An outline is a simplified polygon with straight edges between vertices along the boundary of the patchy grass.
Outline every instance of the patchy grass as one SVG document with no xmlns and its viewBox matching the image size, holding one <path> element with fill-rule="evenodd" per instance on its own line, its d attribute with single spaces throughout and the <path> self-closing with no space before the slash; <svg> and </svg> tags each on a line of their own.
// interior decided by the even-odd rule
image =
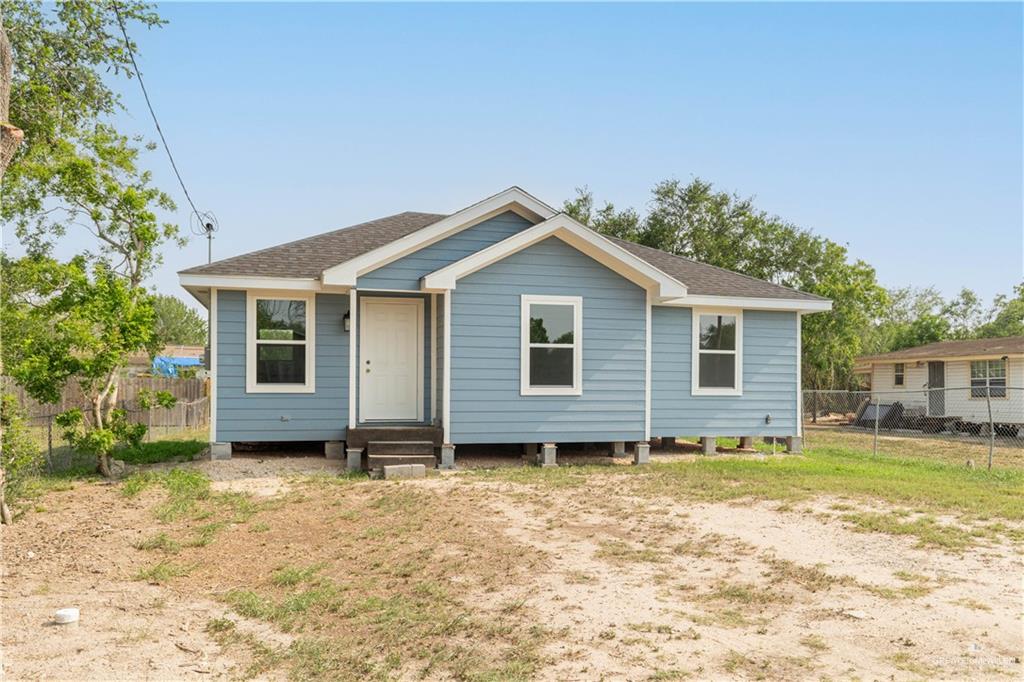
<svg viewBox="0 0 1024 682">
<path fill-rule="evenodd" d="M 819 635 L 812 634 L 804 636 L 800 640 L 800 644 L 815 652 L 822 652 L 831 649 L 824 639 L 824 638 Z"/>
<path fill-rule="evenodd" d="M 622 563 L 659 563 L 665 561 L 665 557 L 659 551 L 648 548 L 637 548 L 624 541 L 603 541 L 599 543 L 599 548 L 595 555 L 599 558 Z"/>
<path fill-rule="evenodd" d="M 136 549 L 147 551 L 157 550 L 172 554 L 178 553 L 181 549 L 181 544 L 172 538 L 165 532 L 161 532 L 133 544 Z"/>
<path fill-rule="evenodd" d="M 959 527 L 940 523 L 932 516 L 922 516 L 910 521 L 905 521 L 899 514 L 887 513 L 863 512 L 865 513 L 844 514 L 841 518 L 857 530 L 867 532 L 879 532 L 897 535 L 910 535 L 917 538 L 919 547 L 933 547 L 956 552 L 960 552 L 977 542 L 973 534 Z"/>
<path fill-rule="evenodd" d="M 271 520 L 256 541 L 249 533 L 232 535 L 229 542 L 183 549 L 183 554 L 203 567 L 195 579 L 225 587 L 214 591 L 237 615 L 266 622 L 294 637 L 292 645 L 264 650 L 225 623 L 210 624 L 223 630 L 218 636 L 243 650 L 262 672 L 271 664 L 294 679 L 360 679 L 433 678 L 476 680 L 531 679 L 545 660 L 540 651 L 552 636 L 521 595 L 509 594 L 487 599 L 528 575 L 528 568 L 540 556 L 533 550 L 512 544 L 498 530 L 468 511 L 467 501 L 411 486 L 380 485 L 353 487 L 353 480 L 307 476 L 301 484 L 310 486 L 258 506 L 252 526 Z M 262 561 L 266 545 L 285 546 L 301 542 L 302 553 L 285 552 L 275 564 Z M 253 554 L 237 556 L 239 542 Z"/>
<path fill-rule="evenodd" d="M 190 567 L 164 560 L 150 567 L 141 570 L 135 574 L 134 579 L 138 581 L 146 581 L 156 583 L 164 583 L 174 578 L 188 575 L 192 569 Z"/>
<path fill-rule="evenodd" d="M 166 462 L 185 462 L 190 461 L 208 447 L 208 442 L 192 439 L 190 440 L 162 440 L 142 443 L 138 446 L 118 449 L 113 454 L 114 458 L 122 460 L 129 464 L 136 465 L 152 464 Z"/>
<path fill-rule="evenodd" d="M 961 598 L 950 602 L 972 610 L 983 611 L 987 612 L 991 611 L 991 607 L 983 603 L 971 598 Z"/>
</svg>

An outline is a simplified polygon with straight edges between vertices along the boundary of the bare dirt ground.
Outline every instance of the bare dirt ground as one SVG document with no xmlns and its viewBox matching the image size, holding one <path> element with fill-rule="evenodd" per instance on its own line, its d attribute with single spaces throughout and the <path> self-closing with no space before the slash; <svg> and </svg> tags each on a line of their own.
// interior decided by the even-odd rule
<svg viewBox="0 0 1024 682">
<path fill-rule="evenodd" d="M 260 618 L 225 596 L 241 587 L 264 588 L 268 599 L 293 594 L 276 577 L 284 566 L 314 565 L 350 596 L 361 590 L 387 595 L 420 578 L 410 595 L 429 581 L 443 583 L 449 595 L 424 605 L 452 604 L 451 623 L 469 614 L 480 621 L 454 635 L 472 651 L 491 651 L 497 660 L 506 655 L 499 647 L 528 630 L 542 640 L 531 666 L 494 676 L 554 680 L 625 679 L 1020 679 L 1022 668 L 1022 565 L 1020 549 L 996 540 L 956 553 L 917 548 L 913 537 L 852 531 L 833 512 L 851 503 L 823 498 L 791 506 L 774 503 L 687 503 L 642 496 L 614 476 L 600 476 L 585 488 L 526 485 L 459 472 L 420 481 L 327 483 L 341 464 L 321 458 L 278 458 L 267 456 L 180 465 L 205 472 L 214 491 L 241 494 L 263 506 L 250 517 L 226 524 L 210 542 L 178 550 L 173 559 L 192 570 L 160 579 L 138 579 L 157 557 L 139 544 L 161 532 L 186 537 L 209 519 L 162 523 L 152 513 L 164 495 L 154 488 L 128 499 L 115 484 L 85 483 L 49 494 L 13 527 L 3 529 L 2 634 L 4 678 L 67 680 L 362 677 L 321 661 L 295 663 L 254 652 L 281 651 L 311 634 L 346 644 L 349 629 L 379 626 L 379 619 L 338 627 L 348 607 Z M 420 665 L 416 641 L 389 641 L 389 633 L 373 629 L 375 649 L 399 648 L 405 657 L 375 677 L 446 679 L 463 676 L 451 663 Z M 81 623 L 70 627 L 50 624 L 56 608 L 80 607 Z M 401 634 L 436 632 L 423 608 L 401 617 L 429 629 L 395 630 Z M 239 634 L 229 644 L 211 625 L 230 620 Z M 399 561 L 412 567 L 402 574 L 388 567 Z M 466 653 L 444 652 L 453 661 Z"/>
</svg>

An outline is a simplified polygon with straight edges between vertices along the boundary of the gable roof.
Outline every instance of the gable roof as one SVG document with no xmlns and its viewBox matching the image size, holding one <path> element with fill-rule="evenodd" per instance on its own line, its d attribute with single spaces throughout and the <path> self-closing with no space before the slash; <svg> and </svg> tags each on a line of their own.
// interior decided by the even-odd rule
<svg viewBox="0 0 1024 682">
<path fill-rule="evenodd" d="M 687 286 L 647 261 L 563 213 L 559 213 L 548 219 L 462 259 L 422 277 L 423 291 L 442 291 L 456 288 L 458 279 L 488 266 L 510 255 L 550 237 L 560 239 L 579 251 L 609 268 L 625 278 L 653 291 L 657 297 L 664 299 L 686 297 Z"/>
<path fill-rule="evenodd" d="M 512 187 L 451 215 L 416 212 L 405 212 L 180 271 L 183 285 L 189 288 L 208 285 L 204 278 L 268 279 L 294 280 L 296 285 L 315 288 L 322 285 L 351 286 L 358 275 L 504 210 L 514 210 L 539 223 L 552 218 L 557 211 L 517 187 Z M 602 240 L 629 253 L 685 287 L 686 295 L 675 301 L 680 304 L 705 305 L 728 304 L 725 298 L 762 299 L 766 307 L 772 307 L 772 301 L 801 304 L 806 309 L 828 310 L 831 302 L 821 297 L 626 241 L 601 235 Z"/>
<path fill-rule="evenodd" d="M 1011 355 L 1024 355 L 1024 336 L 944 341 L 936 342 L 892 352 L 856 358 L 858 362 L 899 362 L 905 360 L 936 359 L 962 357 L 979 357 Z"/>
<path fill-rule="evenodd" d="M 446 217 L 442 214 L 414 212 L 405 212 L 348 227 L 183 270 L 178 274 L 300 278 L 319 278 L 324 270 L 399 239 Z"/>
</svg>

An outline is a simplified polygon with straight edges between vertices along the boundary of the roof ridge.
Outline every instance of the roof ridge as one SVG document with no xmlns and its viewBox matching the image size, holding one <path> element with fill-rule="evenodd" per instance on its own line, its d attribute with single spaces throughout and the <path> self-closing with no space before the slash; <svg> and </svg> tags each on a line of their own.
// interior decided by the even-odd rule
<svg viewBox="0 0 1024 682">
<path fill-rule="evenodd" d="M 652 251 L 672 257 L 696 265 L 714 269 L 760 283 L 766 283 L 778 288 L 808 296 L 813 296 L 822 300 L 829 300 L 822 296 L 783 285 L 763 279 L 701 261 L 690 258 L 638 243 L 607 235 L 605 235 L 614 241 L 639 247 L 646 250 Z"/>
</svg>

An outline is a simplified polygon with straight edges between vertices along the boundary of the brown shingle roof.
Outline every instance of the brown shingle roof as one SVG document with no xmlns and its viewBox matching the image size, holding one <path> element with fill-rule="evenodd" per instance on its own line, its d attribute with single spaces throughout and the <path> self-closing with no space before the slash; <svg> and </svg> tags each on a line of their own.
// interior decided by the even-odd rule
<svg viewBox="0 0 1024 682">
<path fill-rule="evenodd" d="M 942 341 L 892 352 L 856 358 L 858 363 L 865 362 L 891 361 L 898 362 L 903 360 L 936 359 L 952 357 L 1019 355 L 1024 353 L 1024 336 L 1015 336 L 1011 337 Z"/>
<path fill-rule="evenodd" d="M 178 274 L 196 274 L 267 277 L 318 278 L 324 270 L 403 237 L 445 217 L 440 214 L 405 212 L 398 214 L 252 252 L 184 270 Z"/>
<path fill-rule="evenodd" d="M 197 274 L 264 277 L 318 278 L 325 269 L 349 260 L 407 235 L 446 217 L 440 214 L 406 212 L 391 216 L 184 270 L 179 274 Z M 611 238 L 615 243 L 686 285 L 689 294 L 808 300 L 825 300 L 817 296 L 622 240 Z"/>
</svg>

